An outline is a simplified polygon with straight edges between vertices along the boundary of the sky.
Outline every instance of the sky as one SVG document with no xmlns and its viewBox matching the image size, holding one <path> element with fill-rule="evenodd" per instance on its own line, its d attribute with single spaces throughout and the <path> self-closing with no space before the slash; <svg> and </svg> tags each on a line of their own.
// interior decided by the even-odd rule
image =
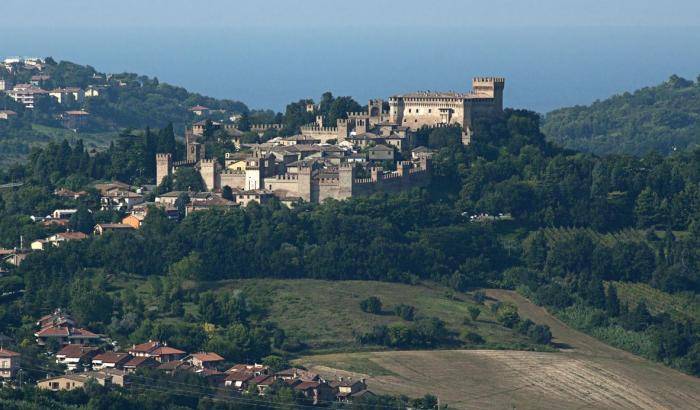
<svg viewBox="0 0 700 410">
<path fill-rule="evenodd" d="M 613 26 L 680 27 L 700 25 L 700 0 L 442 0 L 438 1 L 420 0 L 201 0 L 2 0 L 2 24 L 5 28 L 36 27 L 84 27 L 88 28 L 149 27 L 262 27 L 273 30 L 277 27 L 294 28 L 380 26 L 419 26 L 550 27 Z"/>
</svg>

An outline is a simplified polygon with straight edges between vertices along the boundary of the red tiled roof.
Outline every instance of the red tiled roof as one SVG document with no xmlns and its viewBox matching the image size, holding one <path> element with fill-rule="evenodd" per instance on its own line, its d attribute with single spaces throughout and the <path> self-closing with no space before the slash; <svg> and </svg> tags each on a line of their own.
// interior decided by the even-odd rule
<svg viewBox="0 0 700 410">
<path fill-rule="evenodd" d="M 156 341 L 151 341 L 144 343 L 136 345 L 135 345 L 130 349 L 128 350 L 136 352 L 145 353 L 146 353 L 150 352 L 156 348 L 160 346 L 160 343 Z"/>
<path fill-rule="evenodd" d="M 65 233 L 61 233 L 57 234 L 57 236 L 68 240 L 76 240 L 85 239 L 88 237 L 85 233 L 81 232 L 63 232 Z"/>
<path fill-rule="evenodd" d="M 69 329 L 70 333 L 70 336 L 73 337 L 96 338 L 100 336 L 88 330 L 80 328 L 71 328 Z"/>
<path fill-rule="evenodd" d="M 124 364 L 125 367 L 137 367 L 141 366 L 146 362 L 151 362 L 155 363 L 153 359 L 150 357 L 144 356 L 140 356 L 138 357 L 134 357 Z"/>
<path fill-rule="evenodd" d="M 5 358 L 16 357 L 21 356 L 20 353 L 19 353 L 2 348 L 0 348 L 0 357 Z"/>
<path fill-rule="evenodd" d="M 261 375 L 252 379 L 251 382 L 258 385 L 270 385 L 274 382 L 274 378 L 272 376 L 268 375 Z"/>
<path fill-rule="evenodd" d="M 61 327 L 49 326 L 42 329 L 35 334 L 35 336 L 40 337 L 57 337 L 55 336 L 63 337 L 67 337 L 70 333 L 68 327 Z"/>
<path fill-rule="evenodd" d="M 100 361 L 103 363 L 118 363 L 124 360 L 128 357 L 130 357 L 130 353 L 120 352 L 105 352 L 94 357 L 93 361 Z"/>
<path fill-rule="evenodd" d="M 178 349 L 166 346 L 162 346 L 162 347 L 157 348 L 151 352 L 152 355 L 159 356 L 168 355 L 179 354 L 183 354 L 187 353 L 183 351 Z"/>
<path fill-rule="evenodd" d="M 63 356 L 67 358 L 80 358 L 89 353 L 98 349 L 96 347 L 79 345 L 80 344 L 70 344 L 65 346 L 56 353 L 56 356 Z"/>
<path fill-rule="evenodd" d="M 254 377 L 253 373 L 251 373 L 243 371 L 237 371 L 235 372 L 229 373 L 227 377 L 226 378 L 227 381 L 233 381 L 231 382 L 238 381 L 245 382 L 250 380 L 254 378 Z"/>
<path fill-rule="evenodd" d="M 207 362 L 222 361 L 225 359 L 216 353 L 210 352 L 198 352 L 200 353 L 195 353 L 191 355 L 194 358 L 203 362 Z"/>
<path fill-rule="evenodd" d="M 312 388 L 317 388 L 320 384 L 319 382 L 311 381 L 303 381 L 295 386 L 294 385 L 294 389 L 303 391 Z"/>
</svg>

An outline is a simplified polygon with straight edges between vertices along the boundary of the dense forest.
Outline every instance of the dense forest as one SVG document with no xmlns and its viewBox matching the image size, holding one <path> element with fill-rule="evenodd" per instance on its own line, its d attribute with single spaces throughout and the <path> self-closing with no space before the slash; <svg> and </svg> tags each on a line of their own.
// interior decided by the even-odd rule
<svg viewBox="0 0 700 410">
<path fill-rule="evenodd" d="M 652 151 L 666 155 L 679 150 L 690 149 L 700 146 L 700 76 L 696 82 L 672 75 L 667 81 L 659 85 L 617 95 L 603 101 L 597 101 L 589 106 L 577 106 L 554 110 L 546 115 L 543 130 L 549 139 L 569 148 L 599 154 L 619 154 L 644 155 Z"/>
</svg>

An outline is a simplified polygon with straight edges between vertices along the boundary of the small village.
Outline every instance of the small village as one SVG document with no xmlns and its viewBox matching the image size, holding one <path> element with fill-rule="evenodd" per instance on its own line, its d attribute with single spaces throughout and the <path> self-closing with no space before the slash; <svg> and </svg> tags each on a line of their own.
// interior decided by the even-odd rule
<svg viewBox="0 0 700 410">
<path fill-rule="evenodd" d="M 269 389 L 277 385 L 289 387 L 306 398 L 314 405 L 327 405 L 334 402 L 350 403 L 355 399 L 375 394 L 369 390 L 365 381 L 339 377 L 329 380 L 316 373 L 300 368 L 272 369 L 268 366 L 257 363 L 230 363 L 215 352 L 186 352 L 164 342 L 151 340 L 121 348 L 104 336 L 83 328 L 63 309 L 56 309 L 53 313 L 40 318 L 36 324 L 35 341 L 37 345 L 55 351 L 51 355 L 56 363 L 66 370 L 62 372 L 50 369 L 43 369 L 48 377 L 36 382 L 38 388 L 53 391 L 68 391 L 85 387 L 89 383 L 95 383 L 107 387 L 131 388 L 145 384 L 150 380 L 138 370 L 147 369 L 158 371 L 165 375 L 172 375 L 176 373 L 191 373 L 201 377 L 222 397 L 239 397 L 245 395 L 264 396 Z M 21 354 L 0 347 L 0 380 L 4 385 L 21 386 L 23 369 Z M 24 368 L 28 370 L 41 371 L 42 369 Z"/>
</svg>

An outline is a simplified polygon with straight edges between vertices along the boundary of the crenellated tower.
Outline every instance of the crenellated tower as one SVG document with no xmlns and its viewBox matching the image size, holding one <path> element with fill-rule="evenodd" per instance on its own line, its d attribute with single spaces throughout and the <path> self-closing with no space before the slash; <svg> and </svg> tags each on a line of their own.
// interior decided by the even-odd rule
<svg viewBox="0 0 700 410">
<path fill-rule="evenodd" d="M 172 154 L 168 153 L 157 153 L 156 156 L 156 184 L 159 185 L 162 183 L 165 178 L 171 175 L 173 166 L 172 159 Z"/>
</svg>

